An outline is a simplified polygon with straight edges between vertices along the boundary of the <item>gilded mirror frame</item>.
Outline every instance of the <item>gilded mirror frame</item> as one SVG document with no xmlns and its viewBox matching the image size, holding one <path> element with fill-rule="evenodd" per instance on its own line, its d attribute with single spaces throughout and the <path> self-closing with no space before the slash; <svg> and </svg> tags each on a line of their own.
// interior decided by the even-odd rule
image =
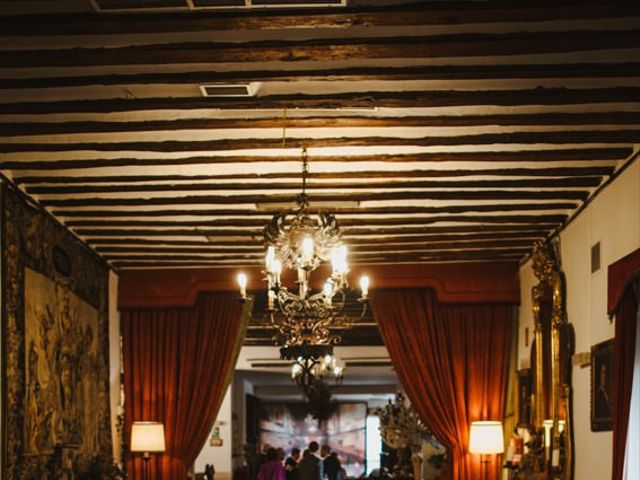
<svg viewBox="0 0 640 480">
<path fill-rule="evenodd" d="M 532 258 L 532 267 L 538 282 L 532 289 L 532 308 L 533 312 L 535 352 L 532 368 L 535 380 L 532 386 L 532 418 L 529 427 L 530 438 L 528 451 L 523 458 L 523 473 L 522 478 L 568 480 L 573 479 L 573 433 L 571 372 L 570 368 L 573 345 L 572 330 L 566 318 L 564 290 L 564 277 L 560 271 L 556 248 L 557 244 L 549 244 L 539 241 L 535 243 Z M 543 303 L 550 295 L 550 309 L 542 309 Z M 546 313 L 550 315 L 548 319 L 542 317 Z M 548 348 L 545 348 L 544 342 L 548 342 Z M 544 358 L 547 351 L 549 358 Z"/>
</svg>

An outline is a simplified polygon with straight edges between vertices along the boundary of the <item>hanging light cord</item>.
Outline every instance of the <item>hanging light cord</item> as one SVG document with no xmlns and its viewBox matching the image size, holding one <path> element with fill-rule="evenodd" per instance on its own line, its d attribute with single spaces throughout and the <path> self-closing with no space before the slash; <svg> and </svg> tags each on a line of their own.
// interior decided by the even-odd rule
<svg viewBox="0 0 640 480">
<path fill-rule="evenodd" d="M 306 186 L 308 171 L 308 166 L 307 151 L 306 147 L 303 147 L 302 152 L 302 160 L 303 164 L 302 169 L 302 194 L 306 196 Z"/>
</svg>

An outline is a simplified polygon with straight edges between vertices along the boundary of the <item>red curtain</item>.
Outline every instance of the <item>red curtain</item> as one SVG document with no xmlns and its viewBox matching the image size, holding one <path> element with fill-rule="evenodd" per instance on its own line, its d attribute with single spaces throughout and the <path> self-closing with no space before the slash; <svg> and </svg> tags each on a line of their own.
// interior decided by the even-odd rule
<svg viewBox="0 0 640 480">
<path fill-rule="evenodd" d="M 425 424 L 448 449 L 449 459 L 448 477 L 454 480 L 476 480 L 482 476 L 480 457 L 467 452 L 470 422 L 477 420 L 503 420 L 512 329 L 514 318 L 513 306 L 488 304 L 448 305 L 440 304 L 432 290 L 387 290 L 375 292 L 373 308 L 381 333 L 398 376 L 409 398 Z M 500 464 L 494 459 L 489 467 L 489 479 L 499 479 Z"/>
<path fill-rule="evenodd" d="M 247 316 L 243 314 L 243 305 L 234 294 L 227 293 L 208 293 L 199 295 L 193 308 L 124 309 L 121 313 L 123 349 L 125 400 L 125 438 L 129 440 L 132 421 L 159 421 L 165 425 L 166 450 L 164 454 L 152 455 L 149 465 L 149 478 L 156 480 L 183 480 L 205 442 L 226 391 L 245 331 Z M 135 454 L 128 464 L 130 478 L 139 479 L 142 475 L 142 460 Z"/>
<path fill-rule="evenodd" d="M 627 286 L 618 304 L 615 321 L 615 334 L 613 360 L 613 389 L 614 394 L 613 423 L 613 459 L 612 480 L 623 480 L 625 451 L 630 410 L 634 366 L 637 329 L 636 316 L 639 308 L 638 291 L 640 287 L 640 280 L 636 280 L 635 285 L 631 284 Z"/>
</svg>

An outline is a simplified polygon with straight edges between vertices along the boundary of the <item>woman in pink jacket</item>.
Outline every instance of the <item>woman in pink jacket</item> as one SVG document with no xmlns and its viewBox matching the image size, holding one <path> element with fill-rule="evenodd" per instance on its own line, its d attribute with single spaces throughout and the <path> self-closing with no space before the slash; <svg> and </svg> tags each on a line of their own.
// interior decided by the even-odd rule
<svg viewBox="0 0 640 480">
<path fill-rule="evenodd" d="M 278 454 L 276 448 L 269 448 L 266 453 L 266 462 L 261 465 L 258 473 L 257 480 L 286 480 L 284 467 L 282 463 L 278 458 Z"/>
</svg>

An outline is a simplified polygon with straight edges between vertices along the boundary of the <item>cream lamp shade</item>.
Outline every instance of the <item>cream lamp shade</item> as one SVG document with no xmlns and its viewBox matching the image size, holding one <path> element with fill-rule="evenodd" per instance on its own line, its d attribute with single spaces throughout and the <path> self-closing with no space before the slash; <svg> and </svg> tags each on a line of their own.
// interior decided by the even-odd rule
<svg viewBox="0 0 640 480">
<path fill-rule="evenodd" d="M 133 452 L 165 452 L 165 442 L 164 427 L 162 423 L 158 422 L 134 422 L 132 425 L 130 450 Z"/>
<path fill-rule="evenodd" d="M 473 454 L 499 454 L 504 452 L 504 441 L 502 423 L 498 421 L 477 421 L 471 423 L 469 447 L 469 452 Z"/>
</svg>

